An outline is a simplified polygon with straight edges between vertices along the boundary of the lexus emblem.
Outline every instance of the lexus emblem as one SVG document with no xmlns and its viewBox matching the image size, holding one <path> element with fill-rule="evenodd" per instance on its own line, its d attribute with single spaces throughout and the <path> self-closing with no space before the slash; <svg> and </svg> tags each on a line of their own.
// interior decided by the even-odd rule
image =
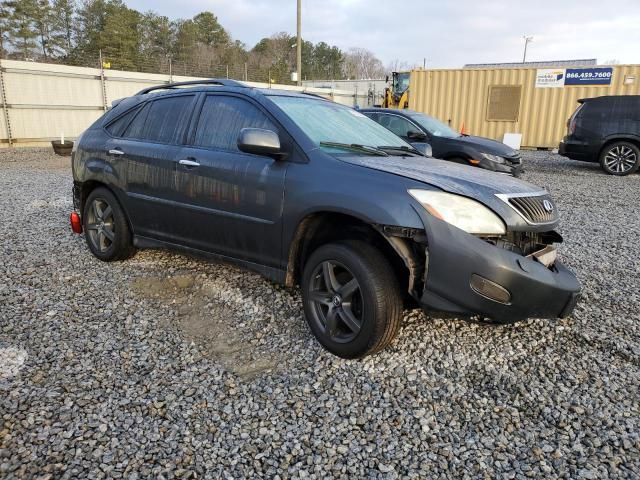
<svg viewBox="0 0 640 480">
<path fill-rule="evenodd" d="M 545 199 L 543 201 L 543 206 L 546 212 L 547 211 L 549 213 L 553 212 L 554 208 L 553 204 L 549 201 L 549 200 Z"/>
</svg>

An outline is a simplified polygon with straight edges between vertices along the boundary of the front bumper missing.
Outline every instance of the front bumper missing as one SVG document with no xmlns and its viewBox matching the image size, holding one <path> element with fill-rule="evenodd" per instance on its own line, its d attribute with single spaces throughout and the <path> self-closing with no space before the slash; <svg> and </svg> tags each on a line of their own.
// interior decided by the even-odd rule
<svg viewBox="0 0 640 480">
<path fill-rule="evenodd" d="M 425 213 L 420 212 L 427 231 L 429 252 L 425 287 L 419 301 L 423 308 L 463 316 L 477 316 L 488 317 L 497 322 L 507 323 L 530 318 L 564 318 L 572 312 L 578 301 L 581 288 L 575 275 L 554 258 L 555 249 L 545 249 L 526 256 L 501 248 L 460 230 Z M 481 295 L 471 287 L 470 280 L 474 274 L 501 286 L 510 293 L 509 303 L 504 304 Z"/>
</svg>

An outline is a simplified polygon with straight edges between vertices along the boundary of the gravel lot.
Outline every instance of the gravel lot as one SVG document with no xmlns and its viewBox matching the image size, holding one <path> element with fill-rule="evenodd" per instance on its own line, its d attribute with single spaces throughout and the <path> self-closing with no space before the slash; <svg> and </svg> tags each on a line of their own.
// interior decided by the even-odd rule
<svg viewBox="0 0 640 480">
<path fill-rule="evenodd" d="M 390 349 L 361 361 L 345 361 L 327 354 L 315 342 L 304 323 L 299 293 L 276 286 L 253 273 L 164 251 L 140 251 L 131 261 L 104 265 L 89 254 L 82 237 L 73 235 L 68 227 L 71 181 L 69 162 L 43 150 L 0 151 L 0 478 L 330 478 L 518 478 L 522 477 L 633 478 L 640 476 L 640 262 L 638 254 L 640 174 L 620 179 L 603 174 L 597 166 L 569 161 L 548 152 L 526 152 L 527 180 L 550 188 L 562 210 L 563 260 L 576 270 L 584 286 L 584 298 L 572 317 L 563 321 L 532 320 L 512 326 L 492 327 L 428 317 L 420 311 L 407 311 L 401 333 Z"/>
</svg>

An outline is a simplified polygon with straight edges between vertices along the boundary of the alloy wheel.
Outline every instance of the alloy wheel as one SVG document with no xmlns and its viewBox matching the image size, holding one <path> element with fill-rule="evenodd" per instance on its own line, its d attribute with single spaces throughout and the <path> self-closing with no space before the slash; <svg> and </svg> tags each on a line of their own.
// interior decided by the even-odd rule
<svg viewBox="0 0 640 480">
<path fill-rule="evenodd" d="M 115 225 L 112 208 L 103 198 L 95 198 L 90 205 L 86 215 L 88 216 L 87 221 L 86 228 L 89 239 L 96 250 L 102 253 L 106 252 L 113 244 L 115 240 Z"/>
<path fill-rule="evenodd" d="M 324 333 L 333 341 L 339 343 L 347 343 L 356 338 L 362 328 L 363 316 L 363 302 L 361 288 L 355 276 L 343 265 L 334 261 L 324 261 L 317 266 L 313 273 L 309 287 L 308 300 L 311 304 L 313 320 Z"/>
<path fill-rule="evenodd" d="M 637 162 L 637 155 L 635 151 L 626 145 L 617 145 L 608 151 L 604 159 L 604 162 L 608 170 L 617 173 L 625 173 L 631 171 Z"/>
</svg>

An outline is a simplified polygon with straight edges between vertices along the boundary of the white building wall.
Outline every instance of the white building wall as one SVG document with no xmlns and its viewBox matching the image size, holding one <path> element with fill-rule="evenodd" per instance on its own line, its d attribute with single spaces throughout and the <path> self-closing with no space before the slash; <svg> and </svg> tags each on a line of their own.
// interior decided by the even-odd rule
<svg viewBox="0 0 640 480">
<path fill-rule="evenodd" d="M 144 88 L 172 82 L 198 80 L 202 78 L 110 70 L 99 71 L 101 69 L 9 60 L 0 60 L 3 83 L 0 88 L 4 90 L 6 105 L 0 100 L 0 147 L 12 146 L 43 145 L 63 135 L 68 139 L 74 139 L 102 114 L 114 100 L 133 95 Z M 330 88 L 298 87 L 294 86 L 261 84 L 245 82 L 249 85 L 266 88 L 307 91 L 346 105 L 354 106 L 355 98 L 353 92 Z M 9 117 L 9 130 L 6 124 L 5 115 Z"/>
</svg>

